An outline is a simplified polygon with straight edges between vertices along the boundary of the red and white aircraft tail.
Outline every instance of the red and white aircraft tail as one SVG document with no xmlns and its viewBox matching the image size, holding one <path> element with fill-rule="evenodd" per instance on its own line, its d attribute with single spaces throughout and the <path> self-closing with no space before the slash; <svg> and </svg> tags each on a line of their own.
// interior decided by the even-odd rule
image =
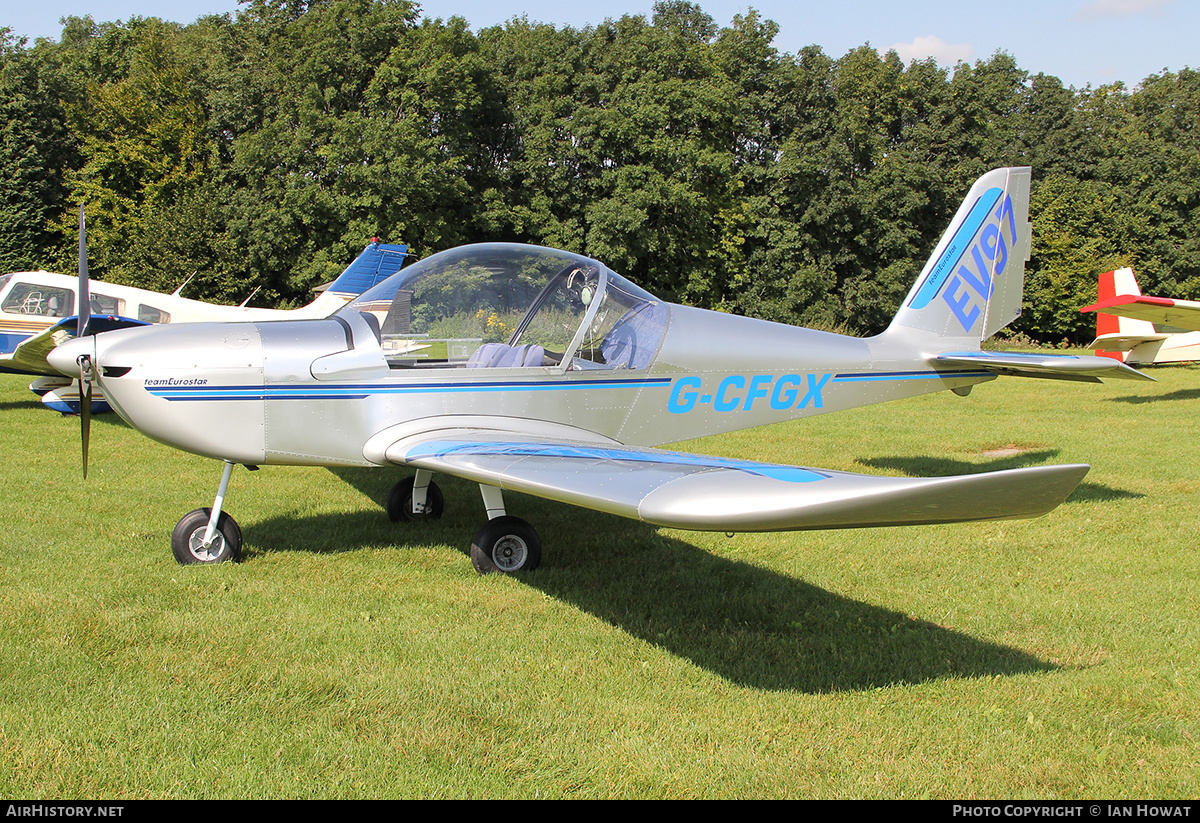
<svg viewBox="0 0 1200 823">
<path fill-rule="evenodd" d="M 1109 345 L 1117 344 L 1118 340 L 1125 341 L 1137 340 L 1139 344 L 1156 335 L 1153 323 L 1124 316 L 1096 311 L 1096 354 L 1126 362 L 1129 352 L 1128 348 L 1112 350 L 1098 347 L 1103 343 Z M 1098 292 L 1098 306 L 1119 296 L 1142 296 L 1131 268 L 1125 267 L 1115 271 L 1105 272 L 1099 275 Z"/>
<path fill-rule="evenodd" d="M 1083 312 L 1096 312 L 1096 338 L 1092 345 L 1097 355 L 1116 359 L 1129 364 L 1176 362 L 1200 359 L 1200 302 L 1146 296 L 1142 295 L 1131 268 L 1127 267 L 1099 275 L 1098 302 L 1083 308 Z M 1186 328 L 1195 331 L 1178 331 Z"/>
</svg>

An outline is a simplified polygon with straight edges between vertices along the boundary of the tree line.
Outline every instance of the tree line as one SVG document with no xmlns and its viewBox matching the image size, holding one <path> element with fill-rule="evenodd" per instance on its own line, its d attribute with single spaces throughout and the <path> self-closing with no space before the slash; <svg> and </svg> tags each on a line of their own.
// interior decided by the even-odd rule
<svg viewBox="0 0 1200 823">
<path fill-rule="evenodd" d="M 1045 342 L 1087 343 L 1093 322 L 1077 310 L 1094 297 L 1097 273 L 1132 264 L 1145 291 L 1200 299 L 1200 74 L 1189 69 L 1149 76 L 1136 87 L 1066 88 L 1056 77 L 1024 71 L 1005 53 L 945 70 L 931 60 L 908 63 L 865 45 L 835 59 L 814 45 L 788 55 L 771 47 L 778 26 L 752 10 L 722 27 L 692 2 L 661 0 L 650 18 L 630 16 L 579 29 L 519 19 L 474 33 L 463 19 L 425 19 L 409 0 L 243 0 L 243 9 L 183 26 L 151 18 L 97 24 L 89 17 L 66 17 L 60 40 L 26 43 L 0 28 L 0 272 L 31 268 L 73 270 L 78 204 L 87 207 L 90 267 L 97 278 L 169 291 L 196 271 L 188 296 L 238 303 L 257 286 L 259 304 L 306 303 L 308 289 L 333 277 L 372 237 L 409 244 L 419 257 L 469 241 L 507 240 L 559 247 L 597 257 L 664 298 L 763 318 L 864 334 L 884 328 L 975 177 L 998 165 L 1032 165 L 1034 244 L 1018 331 Z"/>
</svg>

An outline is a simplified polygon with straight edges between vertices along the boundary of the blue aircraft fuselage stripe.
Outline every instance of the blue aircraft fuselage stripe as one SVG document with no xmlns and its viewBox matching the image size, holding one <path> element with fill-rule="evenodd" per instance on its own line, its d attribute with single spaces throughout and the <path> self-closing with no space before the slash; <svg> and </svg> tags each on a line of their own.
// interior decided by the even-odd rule
<svg viewBox="0 0 1200 823">
<path fill-rule="evenodd" d="M 0 333 L 0 353 L 8 354 L 14 352 L 17 346 L 22 342 L 34 335 L 35 331 L 11 334 L 9 333 Z"/>
<path fill-rule="evenodd" d="M 397 385 L 373 385 L 367 384 L 294 387 L 280 386 L 258 386 L 248 387 L 226 386 L 145 386 L 151 395 L 169 400 L 280 399 L 360 399 L 374 395 L 441 393 L 525 391 L 566 391 L 605 388 L 646 388 L 665 387 L 671 383 L 671 378 L 652 378 L 648 379 L 629 379 L 545 382 L 528 380 L 499 383 L 436 383 Z"/>
<path fill-rule="evenodd" d="M 832 382 L 852 382 L 898 380 L 914 380 L 993 376 L 990 371 L 922 371 L 920 372 L 898 372 L 857 374 L 851 373 L 835 375 Z"/>
<path fill-rule="evenodd" d="M 913 309 L 924 309 L 937 294 L 954 269 L 954 265 L 965 252 L 985 221 L 990 217 L 991 211 L 1004 192 L 999 188 L 990 188 L 975 203 L 968 215 L 922 283 L 913 299 L 909 304 Z"/>
<path fill-rule="evenodd" d="M 985 362 L 995 359 L 1006 359 L 1010 358 L 1036 360 L 1042 360 L 1048 357 L 1058 359 L 1080 359 L 1075 355 L 1046 355 L 1028 352 L 1003 352 L 993 353 L 977 351 L 973 352 L 947 352 L 940 356 L 979 360 Z"/>
<path fill-rule="evenodd" d="M 428 383 L 400 385 L 357 384 L 345 385 L 311 386 L 145 386 L 146 391 L 156 397 L 172 401 L 270 400 L 314 400 L 327 399 L 360 400 L 371 396 L 446 393 L 531 391 L 571 391 L 596 389 L 663 388 L 673 384 L 674 378 L 659 378 L 545 382 L 532 380 L 480 383 Z M 831 380 L 835 383 L 925 380 L 988 377 L 993 375 L 990 371 L 919 371 L 836 374 Z"/>
<path fill-rule="evenodd" d="M 492 455 L 527 457 L 548 457 L 558 459 L 586 459 L 666 465 L 681 465 L 701 468 L 730 469 L 768 477 L 789 482 L 813 482 L 827 479 L 828 475 L 806 468 L 774 464 L 764 464 L 728 458 L 673 452 L 646 452 L 611 448 L 514 442 L 487 442 L 429 441 L 411 448 L 404 457 L 409 460 L 422 457 L 445 457 L 457 455 L 481 456 Z"/>
</svg>

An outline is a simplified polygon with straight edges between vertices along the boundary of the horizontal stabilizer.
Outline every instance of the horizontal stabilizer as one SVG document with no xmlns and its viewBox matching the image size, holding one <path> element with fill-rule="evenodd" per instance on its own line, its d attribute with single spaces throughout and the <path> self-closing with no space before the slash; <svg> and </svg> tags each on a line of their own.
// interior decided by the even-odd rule
<svg viewBox="0 0 1200 823">
<path fill-rule="evenodd" d="M 1068 497 L 1089 470 L 1087 465 L 1047 466 L 951 477 L 917 478 L 873 476 L 593 442 L 539 439 L 517 432 L 446 430 L 401 439 L 386 450 L 387 460 L 668 527 L 706 531 L 778 531 L 928 524 L 1036 517 L 1051 511 Z"/>
<path fill-rule="evenodd" d="M 1115 359 L 1086 355 L 1046 355 L 1031 353 L 977 351 L 944 353 L 933 358 L 939 364 L 962 366 L 984 369 L 1000 375 L 1072 380 L 1086 382 L 1099 382 L 1103 379 L 1155 380 Z"/>
<path fill-rule="evenodd" d="M 1130 318 L 1187 330 L 1200 331 L 1200 302 L 1138 295 L 1118 295 L 1081 308 L 1081 312 L 1093 312 Z"/>
<path fill-rule="evenodd" d="M 1089 348 L 1118 352 L 1123 351 L 1127 352 L 1144 343 L 1163 341 L 1174 336 L 1166 333 L 1156 334 L 1133 335 L 1118 333 L 1101 334 L 1090 344 Z"/>
</svg>

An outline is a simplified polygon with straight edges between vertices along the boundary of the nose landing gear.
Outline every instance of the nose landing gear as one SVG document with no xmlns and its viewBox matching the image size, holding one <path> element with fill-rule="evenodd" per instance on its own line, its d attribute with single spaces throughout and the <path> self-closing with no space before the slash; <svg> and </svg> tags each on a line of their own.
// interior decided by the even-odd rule
<svg viewBox="0 0 1200 823">
<path fill-rule="evenodd" d="M 242 535 L 239 527 L 231 516 L 221 510 L 234 464 L 226 461 L 213 507 L 194 510 L 183 517 L 176 525 L 172 534 L 172 552 L 179 564 L 214 563 L 236 560 L 242 545 Z"/>
</svg>

